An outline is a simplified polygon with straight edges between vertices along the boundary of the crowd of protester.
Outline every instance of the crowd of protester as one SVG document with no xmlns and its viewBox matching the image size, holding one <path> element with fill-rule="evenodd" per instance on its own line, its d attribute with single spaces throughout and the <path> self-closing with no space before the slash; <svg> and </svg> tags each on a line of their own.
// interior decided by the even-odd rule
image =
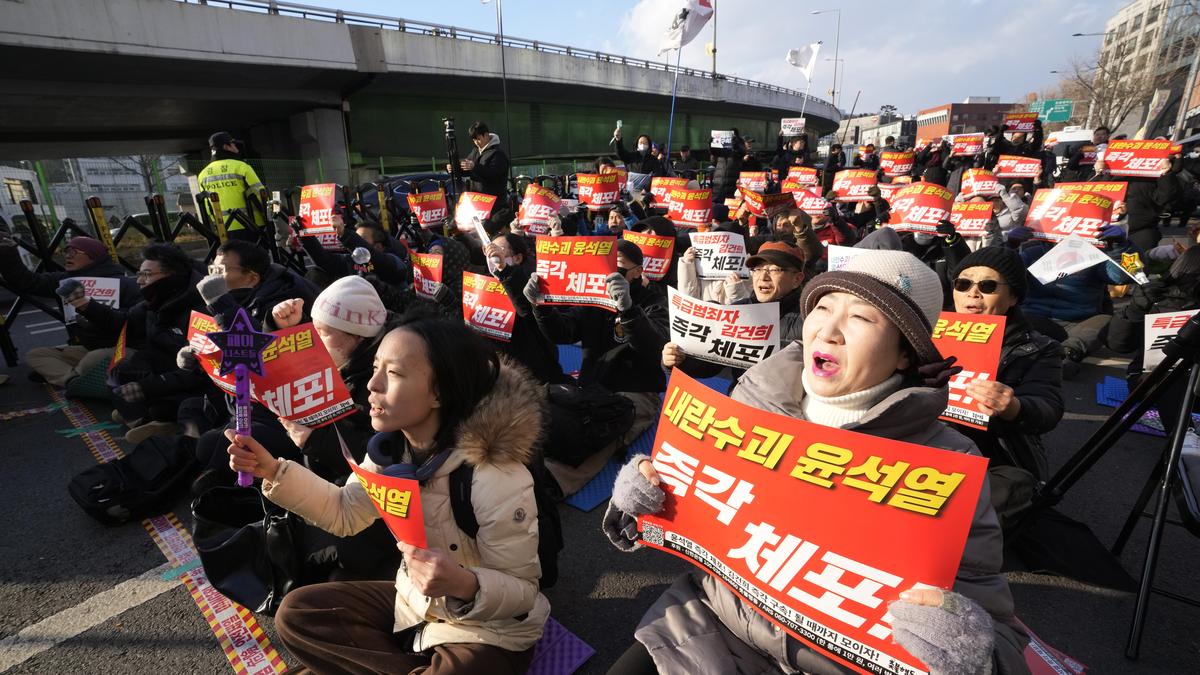
<svg viewBox="0 0 1200 675">
<path fill-rule="evenodd" d="M 601 173 L 620 163 L 630 172 L 629 189 L 607 215 L 565 210 L 554 219 L 550 236 L 647 232 L 676 238 L 675 252 L 663 281 L 649 281 L 640 248 L 618 237 L 616 263 L 604 286 L 617 310 L 544 304 L 532 236 L 516 220 L 507 185 L 509 162 L 498 136 L 477 122 L 469 131 L 475 147 L 460 167 L 473 189 L 508 199 L 482 224 L 487 234 L 411 228 L 386 233 L 377 219 L 343 206 L 333 218 L 342 253 L 293 234 L 284 249 L 307 254 L 306 273 L 278 263 L 261 243 L 232 236 L 209 261 L 195 261 L 172 243 L 149 244 L 136 275 L 128 276 L 99 239 L 69 238 L 61 271 L 31 271 L 20 262 L 12 235 L 0 233 L 0 276 L 12 291 L 68 304 L 77 312 L 68 346 L 32 349 L 23 358 L 38 379 L 66 389 L 110 362 L 119 337 L 126 353 L 107 376 L 107 395 L 131 445 L 162 436 L 195 452 L 198 474 L 191 486 L 196 495 L 234 482 L 236 470 L 253 474 L 267 500 L 304 518 L 303 557 L 321 572 L 285 596 L 275 618 L 280 637 L 301 665 L 320 672 L 524 673 L 551 608 L 540 588 L 539 518 L 546 519 L 543 492 L 560 499 L 577 491 L 654 422 L 673 367 L 700 378 L 718 375 L 724 368 L 688 355 L 670 338 L 667 287 L 721 305 L 778 304 L 782 349 L 757 365 L 731 373 L 730 396 L 748 405 L 815 423 L 985 457 L 991 462 L 952 589 L 907 590 L 891 608 L 897 641 L 938 673 L 1022 673 L 1026 637 L 1001 570 L 1008 481 L 1048 477 L 1047 451 L 1040 439 L 1064 417 L 1063 383 L 1101 345 L 1136 354 L 1129 376 L 1140 377 L 1141 324 L 1148 313 L 1200 308 L 1200 251 L 1161 244 L 1160 219 L 1193 187 L 1195 164 L 1177 156 L 1160 179 L 1130 179 L 1124 211 L 1097 235 L 1111 261 L 1042 285 L 1026 271 L 1050 247 L 1024 225 L 1032 193 L 1059 180 L 1104 177 L 1103 161 L 1087 167 L 1074 156 L 1061 171 L 1044 148 L 1040 124 L 1029 136 L 991 130 L 979 156 L 954 157 L 946 141 L 917 147 L 912 177 L 958 190 L 965 168 L 991 168 L 1001 153 L 1044 158 L 1039 178 L 1003 181 L 986 236 L 967 242 L 945 221 L 930 235 L 889 229 L 890 206 L 876 187 L 866 203 L 838 203 L 831 179 L 843 167 L 879 170 L 879 153 L 870 144 L 849 158 L 836 143 L 818 167 L 827 207 L 817 216 L 792 207 L 770 219 L 728 205 L 742 171 L 769 170 L 774 191 L 792 166 L 818 166 L 806 137 L 780 138 L 770 157 L 734 129 L 731 147 L 712 149 L 710 172 L 686 145 L 672 158 L 644 133 L 628 148 L 618 128 L 610 156 L 596 160 Z M 629 617 L 630 647 L 610 673 L 845 672 L 835 662 L 778 630 L 712 576 L 696 570 L 675 581 L 641 618 Z M 323 428 L 306 428 L 255 403 L 250 436 L 235 434 L 231 398 L 211 382 L 187 340 L 189 316 L 199 310 L 226 325 L 240 308 L 265 332 L 311 322 L 355 401 L 353 414 Z M 969 385 L 991 421 L 986 431 L 940 421 L 953 369 L 930 338 L 941 310 L 1007 317 L 996 380 Z M 674 174 L 712 185 L 714 202 L 712 230 L 741 233 L 747 243 L 749 278 L 701 279 L 686 230 L 656 213 L 647 178 Z M 543 442 L 555 386 L 573 385 L 623 399 L 631 412 L 618 432 L 584 458 Z M 365 469 L 420 480 L 428 547 L 396 546 L 342 455 L 343 443 Z M 645 455 L 628 460 L 616 481 L 601 533 L 571 532 L 569 537 L 605 536 L 622 552 L 641 548 L 635 517 L 660 511 L 666 493 Z M 516 311 L 511 341 L 477 334 L 462 321 L 462 272 L 490 275 L 502 283 Z M 443 254 L 444 280 L 432 301 L 414 293 L 410 252 Z M 451 473 L 469 465 L 478 530 L 466 533 L 452 511 Z M 1116 265 L 1130 252 L 1161 270 L 1114 308 L 1112 288 L 1130 283 Z M 121 278 L 121 306 L 95 302 L 69 281 L 76 277 Z M 827 271 L 830 245 L 869 248 L 837 271 Z M 228 134 L 217 134 L 214 161 L 237 159 L 238 146 Z M 579 372 L 565 372 L 557 346 L 580 345 Z"/>
</svg>

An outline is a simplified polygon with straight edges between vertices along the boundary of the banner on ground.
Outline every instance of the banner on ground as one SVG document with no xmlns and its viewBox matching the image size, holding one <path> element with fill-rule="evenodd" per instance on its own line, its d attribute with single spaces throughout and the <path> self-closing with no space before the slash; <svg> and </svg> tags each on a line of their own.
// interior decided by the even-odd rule
<svg viewBox="0 0 1200 675">
<path fill-rule="evenodd" d="M 71 277 L 83 286 L 84 295 L 91 301 L 100 303 L 114 309 L 120 308 L 120 278 L 96 277 Z M 76 320 L 77 314 L 76 308 L 68 303 L 62 303 L 64 323 L 70 324 Z"/>
<path fill-rule="evenodd" d="M 652 177 L 650 187 L 650 192 L 653 197 L 653 207 L 664 211 L 669 208 L 670 191 L 673 189 L 686 189 L 688 183 L 687 179 L 676 177 Z"/>
<path fill-rule="evenodd" d="M 464 321 L 482 335 L 506 342 L 511 341 L 516 317 L 512 302 L 500 281 L 493 277 L 464 271 L 462 299 Z"/>
<path fill-rule="evenodd" d="M 467 191 L 460 195 L 456 209 L 455 222 L 459 230 L 467 232 L 476 232 L 476 223 L 481 223 L 488 219 L 497 200 L 497 196 Z"/>
<path fill-rule="evenodd" d="M 791 181 L 794 181 L 805 187 L 818 185 L 817 169 L 811 167 L 797 166 L 789 166 L 786 178 Z"/>
<path fill-rule="evenodd" d="M 427 544 L 420 495 L 420 485 L 417 480 L 396 477 L 376 473 L 363 468 L 355 461 L 339 432 L 338 439 L 343 456 L 358 481 L 372 501 L 382 520 L 397 540 L 421 548 L 426 548 Z"/>
<path fill-rule="evenodd" d="M 978 196 L 990 198 L 1000 195 L 1000 184 L 995 174 L 991 171 L 984 169 L 966 169 L 960 183 L 960 194 L 964 199 Z"/>
<path fill-rule="evenodd" d="M 781 213 L 797 207 L 793 194 L 784 192 L 767 194 L 754 191 L 744 187 L 737 188 L 748 211 L 754 215 L 771 219 Z"/>
<path fill-rule="evenodd" d="M 1049 284 L 1069 275 L 1099 264 L 1103 264 L 1110 261 L 1109 257 L 1097 248 L 1095 240 L 1082 239 L 1079 235 L 1071 234 L 1061 240 L 1028 268 L 1029 273 L 1042 284 Z"/>
<path fill-rule="evenodd" d="M 558 216 L 561 205 L 561 198 L 552 190 L 536 184 L 530 184 L 526 189 L 524 197 L 518 210 L 518 223 L 527 232 L 534 235 L 544 235 L 549 233 L 551 221 Z"/>
<path fill-rule="evenodd" d="M 911 151 L 885 151 L 880 154 L 880 169 L 884 175 L 892 178 L 902 176 L 909 175 L 913 168 L 915 160 L 915 153 Z"/>
<path fill-rule="evenodd" d="M 786 136 L 802 136 L 805 132 L 805 118 L 800 117 L 796 118 L 781 118 L 781 135 Z"/>
<path fill-rule="evenodd" d="M 737 183 L 738 187 L 761 193 L 767 189 L 768 181 L 768 173 L 765 171 L 760 171 L 752 172 L 742 171 L 739 175 Z"/>
<path fill-rule="evenodd" d="M 675 241 L 674 237 L 655 234 L 651 232 L 635 232 L 631 230 L 625 230 L 622 234 L 622 238 L 635 244 L 641 251 L 644 258 L 642 268 L 643 276 L 652 281 L 662 281 L 665 277 L 672 260 Z"/>
<path fill-rule="evenodd" d="M 957 233 L 963 237 L 977 238 L 985 235 L 992 216 L 993 206 L 991 202 L 954 202 L 949 218 Z"/>
<path fill-rule="evenodd" d="M 336 183 L 306 185 L 302 187 L 297 216 L 301 224 L 300 236 L 312 236 L 335 233 L 332 217 L 336 199 Z"/>
<path fill-rule="evenodd" d="M 579 201 L 588 207 L 589 211 L 607 211 L 614 207 L 619 198 L 619 191 L 618 176 L 615 172 L 600 174 L 576 174 Z"/>
<path fill-rule="evenodd" d="M 982 411 L 978 402 L 968 395 L 966 388 L 969 383 L 977 381 L 995 381 L 997 375 L 1004 336 L 1005 316 L 998 316 L 942 312 L 933 330 L 933 341 L 944 358 L 957 357 L 956 364 L 964 369 L 952 377 L 949 383 L 949 403 L 941 419 L 962 424 L 978 429 L 987 430 L 990 417 Z"/>
<path fill-rule="evenodd" d="M 791 193 L 795 206 L 811 216 L 823 214 L 830 204 L 830 203 L 822 197 L 809 190 L 805 189 Z"/>
<path fill-rule="evenodd" d="M 1094 237 L 1101 229 L 1109 224 L 1114 200 L 1104 194 L 1057 188 L 1044 188 L 1038 190 L 1034 195 L 1025 224 L 1033 233 L 1033 238 L 1054 242 L 1061 241 L 1073 233 L 1099 246 L 1103 244 Z"/>
<path fill-rule="evenodd" d="M 1160 177 L 1169 167 L 1169 158 L 1174 144 L 1168 140 L 1116 140 L 1108 143 L 1100 159 L 1104 164 L 1104 168 L 1111 176 L 1142 177 Z"/>
<path fill-rule="evenodd" d="M 1143 370 L 1149 371 L 1161 363 L 1164 357 L 1163 349 L 1169 340 L 1179 332 L 1191 317 L 1195 315 L 1199 310 L 1184 310 L 1186 311 L 1151 314 L 1145 316 L 1144 339 Z"/>
<path fill-rule="evenodd" d="M 599 307 L 616 312 L 616 305 L 607 292 L 607 277 L 617 270 L 617 259 L 616 238 L 611 236 L 573 236 L 554 237 L 538 236 L 535 243 L 536 259 L 536 272 L 540 278 L 544 305 L 575 305 Z"/>
<path fill-rule="evenodd" d="M 446 194 L 444 189 L 440 188 L 436 191 L 420 193 L 408 193 L 406 199 L 410 208 L 416 216 L 419 224 L 424 229 L 432 229 L 442 227 L 448 217 L 448 210 Z"/>
<path fill-rule="evenodd" d="M 836 172 L 832 188 L 837 194 L 837 202 L 869 202 L 873 199 L 869 194 L 869 189 L 877 184 L 877 176 L 875 171 L 862 169 L 849 169 Z"/>
<path fill-rule="evenodd" d="M 1042 168 L 1041 159 L 1036 157 L 1027 157 L 1016 155 L 1000 155 L 994 169 L 994 173 L 997 178 L 1035 178 L 1040 175 Z"/>
<path fill-rule="evenodd" d="M 695 254 L 698 276 L 704 279 L 724 279 L 732 272 L 741 277 L 749 277 L 749 273 L 745 266 L 747 256 L 744 238 L 741 234 L 733 232 L 690 232 L 689 237 Z"/>
<path fill-rule="evenodd" d="M 961 134 L 954 137 L 954 139 L 951 152 L 952 156 L 970 156 L 977 155 L 982 152 L 984 141 L 984 133 L 973 133 L 971 134 Z"/>
<path fill-rule="evenodd" d="M 735 368 L 750 368 L 779 349 L 779 302 L 738 305 L 721 305 L 692 298 L 668 286 L 671 342 L 677 344 L 690 357 Z"/>
<path fill-rule="evenodd" d="M 1034 124 L 1038 119 L 1038 112 L 1019 112 L 1006 114 L 1004 118 L 1004 133 L 1030 133 L 1034 131 Z"/>
<path fill-rule="evenodd" d="M 712 193 L 711 189 L 694 190 L 685 188 L 672 188 L 668 194 L 668 208 L 666 217 L 679 227 L 690 228 L 708 227 L 711 223 Z"/>
<path fill-rule="evenodd" d="M 412 252 L 410 256 L 413 268 L 414 288 L 419 297 L 432 300 L 443 281 L 443 254 L 421 253 Z"/>
<path fill-rule="evenodd" d="M 710 134 L 711 139 L 710 148 L 731 149 L 733 144 L 733 130 L 712 130 Z"/>
<path fill-rule="evenodd" d="M 262 353 L 264 377 L 250 372 L 251 396 L 255 401 L 265 406 L 278 416 L 311 428 L 324 426 L 353 413 L 355 405 L 341 376 L 312 325 L 308 323 L 273 332 L 274 339 Z M 187 338 L 204 371 L 218 387 L 230 394 L 235 394 L 235 374 L 218 375 L 221 352 L 207 334 L 222 330 L 214 318 L 193 310 L 189 319 Z"/>
<path fill-rule="evenodd" d="M 891 215 L 888 226 L 899 231 L 934 233 L 939 222 L 949 217 L 953 201 L 953 193 L 941 186 L 933 183 L 919 182 L 905 186 L 894 192 L 890 201 L 890 211 Z"/>
<path fill-rule="evenodd" d="M 667 494 L 663 512 L 638 518 L 643 542 L 696 564 L 728 587 L 763 616 L 798 639 L 860 672 L 893 675 L 926 674 L 928 669 L 894 642 L 887 606 L 914 585 L 952 588 L 986 473 L 986 460 L 980 457 L 924 447 L 827 427 L 763 411 L 722 396 L 675 369 L 669 381 L 651 456 Z"/>
</svg>

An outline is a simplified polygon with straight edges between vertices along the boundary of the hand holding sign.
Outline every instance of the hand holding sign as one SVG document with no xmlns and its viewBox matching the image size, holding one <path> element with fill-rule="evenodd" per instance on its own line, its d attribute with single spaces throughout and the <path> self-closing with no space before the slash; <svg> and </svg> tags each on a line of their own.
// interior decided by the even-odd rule
<svg viewBox="0 0 1200 675">
<path fill-rule="evenodd" d="M 233 370 L 235 377 L 235 427 L 239 435 L 249 437 L 251 433 L 251 398 L 249 373 L 253 372 L 261 377 L 264 375 L 262 352 L 274 339 L 270 334 L 260 332 L 252 324 L 244 308 L 239 307 L 230 328 L 225 331 L 208 333 L 208 337 L 222 352 L 218 375 L 224 375 Z M 238 472 L 238 484 L 243 487 L 249 487 L 253 481 L 251 473 Z"/>
<path fill-rule="evenodd" d="M 1012 388 L 1000 382 L 983 380 L 976 380 L 966 383 L 966 394 L 975 401 L 983 412 L 990 417 L 999 417 L 1006 420 L 1015 420 L 1020 410 L 1020 402 Z"/>
<path fill-rule="evenodd" d="M 417 591 L 430 598 L 443 597 L 450 597 L 465 601 L 472 601 L 479 589 L 478 577 L 474 573 L 460 566 L 453 557 L 440 551 L 416 547 L 407 543 L 401 542 L 396 545 L 405 557 L 409 579 Z"/>
</svg>

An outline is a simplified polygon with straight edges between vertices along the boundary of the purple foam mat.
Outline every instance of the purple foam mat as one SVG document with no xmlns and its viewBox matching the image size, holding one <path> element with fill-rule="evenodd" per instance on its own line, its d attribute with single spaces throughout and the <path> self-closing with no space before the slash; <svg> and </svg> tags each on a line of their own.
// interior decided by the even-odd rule
<svg viewBox="0 0 1200 675">
<path fill-rule="evenodd" d="M 595 654 L 594 650 L 586 643 L 552 618 L 548 618 L 541 638 L 535 646 L 533 659 L 527 673 L 531 675 L 570 675 L 576 671 Z"/>
</svg>

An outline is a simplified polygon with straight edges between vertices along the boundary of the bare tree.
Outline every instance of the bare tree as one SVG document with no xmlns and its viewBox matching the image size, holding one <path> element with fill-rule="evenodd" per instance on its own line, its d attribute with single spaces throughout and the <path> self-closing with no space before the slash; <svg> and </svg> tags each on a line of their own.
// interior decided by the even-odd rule
<svg viewBox="0 0 1200 675">
<path fill-rule="evenodd" d="M 156 191 L 158 185 L 173 174 L 171 170 L 178 164 L 181 156 L 147 155 L 129 155 L 125 156 L 113 156 L 108 158 L 113 162 L 128 172 L 138 175 L 142 180 L 144 189 L 148 194 Z"/>
</svg>

